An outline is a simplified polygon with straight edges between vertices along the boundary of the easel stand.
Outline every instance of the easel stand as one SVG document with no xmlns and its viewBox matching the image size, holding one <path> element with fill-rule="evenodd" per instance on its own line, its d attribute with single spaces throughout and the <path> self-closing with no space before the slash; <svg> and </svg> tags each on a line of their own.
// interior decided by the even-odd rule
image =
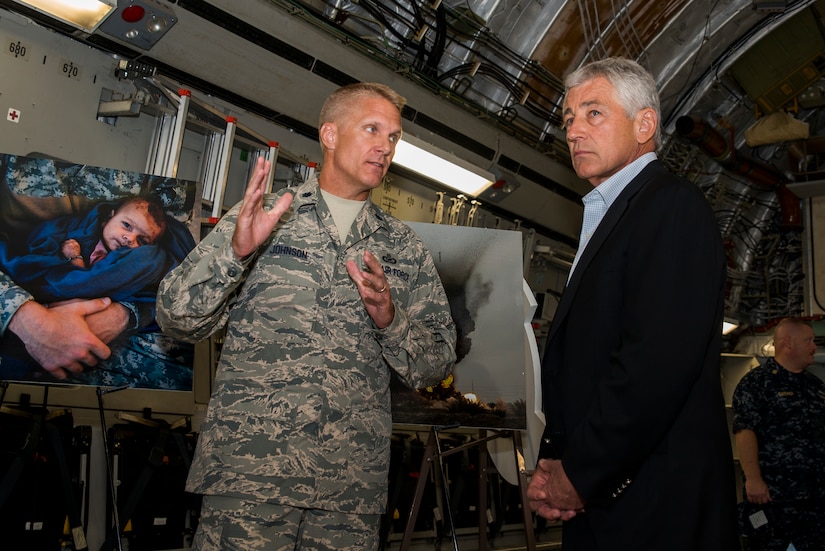
<svg viewBox="0 0 825 551">
<path fill-rule="evenodd" d="M 121 535 L 121 529 L 117 505 L 117 494 L 111 464 L 112 457 L 107 435 L 107 426 L 105 418 L 105 413 L 103 401 L 103 395 L 114 392 L 126 389 L 128 385 L 110 388 L 97 387 L 96 391 L 98 402 L 98 408 L 101 422 L 102 440 L 106 462 L 106 470 L 109 493 L 112 501 L 112 510 L 114 527 L 101 550 L 111 549 L 113 542 L 118 551 L 123 551 Z M 109 541 L 114 538 L 114 542 Z"/>
<path fill-rule="evenodd" d="M 532 516 L 526 495 L 528 483 L 527 472 L 518 468 L 522 445 L 520 432 L 516 430 L 495 430 L 479 429 L 479 439 L 442 452 L 438 435 L 439 431 L 459 427 L 454 426 L 432 426 L 428 438 L 421 463 L 420 472 L 401 544 L 400 551 L 408 551 L 428 478 L 431 465 L 437 459 L 445 495 L 445 508 L 449 523 L 454 549 L 458 551 L 458 544 L 450 506 L 450 497 L 443 465 L 443 458 L 450 455 L 461 452 L 468 448 L 477 447 L 479 465 L 478 474 L 478 534 L 479 540 L 477 550 L 488 551 L 487 527 L 487 486 L 489 469 L 488 465 L 487 442 L 500 438 L 510 438 L 513 444 L 514 456 L 518 472 L 518 478 L 526 541 L 527 551 L 535 551 L 536 543 Z"/>
</svg>

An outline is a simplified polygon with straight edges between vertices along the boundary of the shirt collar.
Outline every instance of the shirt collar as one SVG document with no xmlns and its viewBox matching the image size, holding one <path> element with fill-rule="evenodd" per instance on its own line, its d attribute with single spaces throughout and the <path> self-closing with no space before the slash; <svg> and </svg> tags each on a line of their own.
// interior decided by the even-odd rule
<svg viewBox="0 0 825 551">
<path fill-rule="evenodd" d="M 616 173 L 590 191 L 583 199 L 585 203 L 595 200 L 601 199 L 608 209 L 615 200 L 630 182 L 651 162 L 657 158 L 656 153 L 652 152 L 648 152 L 639 157 L 624 167 Z"/>
<path fill-rule="evenodd" d="M 321 192 L 316 173 L 308 180 L 295 188 L 295 199 L 293 202 L 293 208 L 297 210 L 307 205 L 311 205 L 318 209 L 319 200 L 322 199 Z M 388 230 L 389 226 L 386 220 L 385 213 L 368 197 L 365 206 L 355 219 L 359 221 L 364 217 L 363 222 L 359 224 L 359 228 L 364 224 L 373 231 L 380 227 Z M 322 216 L 331 215 L 325 201 L 323 201 L 323 212 Z"/>
</svg>

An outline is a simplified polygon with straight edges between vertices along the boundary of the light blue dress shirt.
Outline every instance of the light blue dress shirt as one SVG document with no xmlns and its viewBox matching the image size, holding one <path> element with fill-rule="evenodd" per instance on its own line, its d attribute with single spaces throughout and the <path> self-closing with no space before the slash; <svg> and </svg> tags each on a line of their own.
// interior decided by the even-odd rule
<svg viewBox="0 0 825 551">
<path fill-rule="evenodd" d="M 645 166 L 657 158 L 656 153 L 650 152 L 641 156 L 629 164 L 600 184 L 583 197 L 584 211 L 582 229 L 580 236 L 579 246 L 572 266 L 568 275 L 568 283 L 584 250 L 593 234 L 611 205 L 628 184 L 643 170 Z"/>
</svg>

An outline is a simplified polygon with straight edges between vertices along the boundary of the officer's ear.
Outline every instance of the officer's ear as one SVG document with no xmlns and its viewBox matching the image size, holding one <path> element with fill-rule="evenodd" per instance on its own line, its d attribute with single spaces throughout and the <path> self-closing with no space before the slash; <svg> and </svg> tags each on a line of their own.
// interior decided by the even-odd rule
<svg viewBox="0 0 825 551">
<path fill-rule="evenodd" d="M 326 122 L 321 126 L 319 135 L 322 146 L 327 150 L 334 150 L 337 139 L 337 125 L 333 122 Z"/>
</svg>

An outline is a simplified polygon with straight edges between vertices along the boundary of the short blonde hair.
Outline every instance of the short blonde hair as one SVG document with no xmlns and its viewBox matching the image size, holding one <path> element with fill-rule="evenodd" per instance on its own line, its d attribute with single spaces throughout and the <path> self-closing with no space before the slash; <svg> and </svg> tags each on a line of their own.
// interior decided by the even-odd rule
<svg viewBox="0 0 825 551">
<path fill-rule="evenodd" d="M 379 83 L 369 82 L 371 83 L 356 83 L 343 86 L 332 93 L 326 100 L 320 112 L 318 130 L 327 122 L 338 122 L 350 108 L 351 103 L 356 100 L 367 97 L 381 97 L 391 102 L 398 110 L 400 115 L 406 103 L 405 98 L 386 85 Z"/>
</svg>

